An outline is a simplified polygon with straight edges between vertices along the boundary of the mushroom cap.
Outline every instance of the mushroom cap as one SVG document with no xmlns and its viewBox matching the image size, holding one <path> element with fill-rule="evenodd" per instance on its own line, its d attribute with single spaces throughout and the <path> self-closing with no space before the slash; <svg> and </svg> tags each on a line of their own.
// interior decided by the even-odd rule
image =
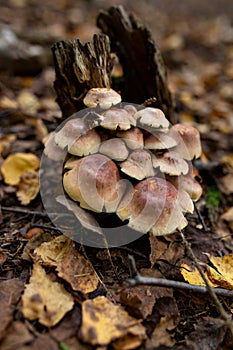
<svg viewBox="0 0 233 350">
<path fill-rule="evenodd" d="M 202 150 L 201 146 L 200 137 L 199 131 L 195 128 L 191 126 L 180 124 L 176 124 L 171 127 L 170 132 L 172 136 L 177 142 L 176 150 L 183 158 L 187 160 L 191 160 L 195 158 L 199 158 L 201 155 Z"/>
<path fill-rule="evenodd" d="M 144 146 L 144 142 L 143 135 L 142 131 L 138 128 L 137 127 L 133 127 L 129 130 L 123 131 L 119 131 L 117 132 L 117 136 L 123 139 L 124 139 L 125 143 L 126 143 L 127 147 L 133 150 L 138 149 L 142 149 Z"/>
<path fill-rule="evenodd" d="M 98 133 L 93 129 L 92 129 L 86 132 L 86 134 L 82 135 L 70 146 L 69 151 L 70 154 L 78 156 L 85 156 L 89 154 L 95 153 L 98 151 L 101 141 L 101 139 Z"/>
<path fill-rule="evenodd" d="M 124 141 L 118 138 L 112 138 L 101 143 L 101 145 L 99 149 L 99 152 L 107 156 L 111 159 L 118 161 L 123 161 L 127 158 L 129 153 Z"/>
<path fill-rule="evenodd" d="M 157 133 L 150 134 L 146 136 L 145 135 L 144 143 L 144 147 L 147 149 L 156 150 L 160 150 L 169 149 L 174 147 L 178 144 L 177 143 L 175 139 L 171 137 L 170 132 L 166 133 L 160 132 L 155 132 Z"/>
<path fill-rule="evenodd" d="M 138 179 L 136 180 L 141 180 L 147 177 L 149 177 L 154 176 L 155 172 L 153 168 L 152 162 L 151 155 L 148 151 L 140 149 L 139 149 L 132 152 L 125 161 L 120 164 L 121 170 L 123 172 L 131 177 Z"/>
<path fill-rule="evenodd" d="M 63 183 L 64 188 L 69 197 L 76 201 L 79 201 L 81 207 L 97 212 L 101 212 L 104 210 L 107 212 L 114 212 L 116 209 L 123 194 L 124 189 L 121 183 L 118 169 L 114 162 L 107 157 L 101 154 L 95 154 L 81 158 L 73 168 L 64 174 Z"/>
<path fill-rule="evenodd" d="M 43 141 L 45 146 L 44 153 L 48 158 L 55 161 L 59 161 L 63 160 L 66 154 L 66 151 L 65 151 L 58 146 L 55 142 L 54 135 L 55 137 L 55 133 L 54 131 L 50 133 L 49 133 Z"/>
<path fill-rule="evenodd" d="M 124 109 L 130 114 L 133 116 L 134 116 L 137 111 L 136 107 L 134 105 L 130 104 L 126 104 L 125 106 L 124 104 Z"/>
<path fill-rule="evenodd" d="M 178 228 L 183 227 L 188 224 L 184 217 L 178 201 L 178 192 L 172 184 L 161 178 L 151 177 L 140 182 L 132 189 L 129 190 L 121 202 L 117 210 L 117 214 L 121 220 L 129 220 L 128 226 L 140 232 L 146 233 L 150 231 L 155 235 L 165 235 L 173 232 Z"/>
<path fill-rule="evenodd" d="M 100 124 L 103 128 L 111 130 L 115 130 L 118 128 L 121 130 L 127 130 L 131 128 L 131 126 L 136 126 L 136 120 L 126 110 L 114 107 L 113 107 L 104 112 L 103 115 L 103 119 Z"/>
<path fill-rule="evenodd" d="M 166 177 L 168 181 L 172 183 L 179 191 L 183 191 L 187 192 L 190 197 L 194 202 L 198 200 L 201 197 L 202 193 L 202 188 L 200 184 L 196 179 L 199 175 L 195 167 L 190 163 L 189 164 L 189 170 L 187 174 L 183 175 L 182 174 L 178 177 L 174 176 L 168 176 Z"/>
<path fill-rule="evenodd" d="M 61 204 L 65 206 L 68 210 L 72 211 L 73 213 L 76 217 L 83 227 L 94 232 L 96 232 L 102 235 L 103 233 L 101 228 L 96 220 L 92 214 L 81 208 L 75 203 L 64 196 L 60 195 L 61 196 L 56 197 L 56 201 Z"/>
<path fill-rule="evenodd" d="M 70 148 L 79 137 L 87 133 L 90 128 L 87 125 L 83 119 L 75 118 L 71 119 L 70 119 L 63 124 L 59 131 L 55 133 L 55 137 L 54 135 L 55 142 L 61 149 L 65 149 L 66 147 Z"/>
<path fill-rule="evenodd" d="M 153 167 L 159 167 L 161 172 L 167 174 L 174 176 L 178 176 L 181 174 L 187 174 L 189 170 L 189 166 L 187 162 L 181 157 L 179 153 L 172 151 L 168 151 L 160 155 L 153 155 L 152 159 Z"/>
<path fill-rule="evenodd" d="M 147 107 L 143 109 L 134 114 L 134 117 L 138 120 L 139 120 L 141 125 L 146 126 L 147 126 L 158 129 L 163 129 L 167 130 L 169 126 L 169 122 L 166 118 L 165 115 L 162 110 L 161 110 L 157 108 Z"/>
<path fill-rule="evenodd" d="M 101 109 L 107 109 L 111 107 L 116 104 L 120 103 L 121 101 L 121 97 L 117 92 L 110 88 L 91 88 L 87 93 L 83 101 L 86 106 L 92 108 L 98 107 L 96 106 L 99 105 Z"/>
</svg>

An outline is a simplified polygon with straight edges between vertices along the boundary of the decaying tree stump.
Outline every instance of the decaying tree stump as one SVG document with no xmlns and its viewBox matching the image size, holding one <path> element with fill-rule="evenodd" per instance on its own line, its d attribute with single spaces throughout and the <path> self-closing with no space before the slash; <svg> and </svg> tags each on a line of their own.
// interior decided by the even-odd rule
<svg viewBox="0 0 233 350">
<path fill-rule="evenodd" d="M 128 15 L 121 5 L 110 8 L 107 12 L 101 12 L 97 19 L 97 25 L 103 32 L 109 36 L 111 43 L 111 50 L 116 53 L 123 68 L 124 78 L 125 83 L 123 91 L 121 93 L 124 101 L 138 103 L 142 103 L 149 98 L 156 97 L 157 102 L 153 105 L 162 109 L 171 122 L 173 119 L 173 104 L 171 94 L 168 88 L 167 79 L 166 68 L 159 50 L 155 44 L 149 30 L 133 15 Z"/>
<path fill-rule="evenodd" d="M 97 24 L 104 34 L 100 34 L 94 35 L 93 43 L 88 42 L 85 46 L 78 40 L 62 41 L 55 44 L 52 48 L 55 66 L 56 78 L 54 85 L 57 95 L 57 101 L 63 113 L 63 118 L 66 118 L 83 107 L 82 100 L 87 91 L 93 87 L 111 87 L 111 73 L 113 62 L 110 53 L 113 52 L 117 55 L 122 66 L 124 75 L 121 94 L 124 101 L 141 104 L 146 100 L 155 97 L 156 101 L 152 105 L 162 109 L 170 121 L 173 122 L 173 101 L 167 83 L 166 69 L 159 51 L 154 42 L 148 29 L 137 19 L 132 15 L 128 15 L 125 11 L 122 6 L 115 6 L 110 8 L 107 12 L 101 12 L 97 19 Z"/>
<path fill-rule="evenodd" d="M 57 101 L 62 111 L 64 119 L 68 117 L 85 106 L 83 106 L 82 100 L 88 90 L 93 87 L 111 87 L 111 80 L 112 60 L 110 54 L 110 47 L 109 38 L 103 34 L 99 34 L 94 36 L 93 43 L 88 42 L 84 46 L 78 39 L 58 42 L 53 45 L 52 50 L 54 59 L 56 78 L 54 85 L 57 95 Z"/>
</svg>

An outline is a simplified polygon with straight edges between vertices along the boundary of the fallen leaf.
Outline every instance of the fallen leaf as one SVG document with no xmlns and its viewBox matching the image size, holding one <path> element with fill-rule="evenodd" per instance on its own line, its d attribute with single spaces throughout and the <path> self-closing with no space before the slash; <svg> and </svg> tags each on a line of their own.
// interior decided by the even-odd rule
<svg viewBox="0 0 233 350">
<path fill-rule="evenodd" d="M 16 140 L 16 136 L 13 134 L 3 135 L 5 134 L 0 134 L 0 154 L 2 155 L 6 152 L 7 152 L 11 144 Z"/>
<path fill-rule="evenodd" d="M 233 254 L 227 256 L 219 257 L 210 256 L 209 259 L 213 265 L 214 265 L 217 270 L 217 271 L 209 266 L 207 272 L 210 280 L 217 285 L 222 288 L 224 288 L 232 290 L 233 288 L 233 272 L 232 274 L 233 268 Z"/>
<path fill-rule="evenodd" d="M 17 197 L 22 204 L 25 205 L 29 204 L 33 199 L 35 199 L 40 190 L 39 181 L 39 176 L 37 172 L 35 171 L 30 171 L 25 173 L 21 176 L 20 181 L 18 185 L 17 191 L 16 193 Z"/>
<path fill-rule="evenodd" d="M 226 221 L 231 229 L 233 230 L 233 207 L 229 208 L 222 216 L 221 214 L 221 220 L 222 220 Z"/>
<path fill-rule="evenodd" d="M 203 286 L 207 286 L 200 275 L 199 270 L 198 272 L 197 268 L 191 269 L 191 267 L 185 264 L 181 264 L 181 273 L 184 279 L 191 284 L 196 285 Z"/>
<path fill-rule="evenodd" d="M 25 90 L 24 90 L 20 92 L 17 98 L 19 107 L 23 112 L 28 114 L 33 115 L 36 113 L 40 106 L 40 104 L 38 99 L 34 94 L 29 91 Z"/>
<path fill-rule="evenodd" d="M 11 185 L 17 185 L 21 182 L 20 181 L 21 176 L 30 171 L 33 171 L 39 168 L 40 162 L 37 156 L 31 153 L 15 153 L 10 155 L 9 155 L 4 162 L 1 168 L 1 170 L 5 183 Z"/>
<path fill-rule="evenodd" d="M 138 326 L 136 332 L 139 336 L 140 344 L 145 337 L 145 330 L 140 321 L 130 316 L 120 305 L 115 305 L 104 296 L 100 296 L 94 299 L 84 301 L 82 305 L 82 322 L 80 332 L 80 336 L 83 341 L 90 344 L 95 345 L 108 345 L 113 341 L 124 337 L 128 334 L 133 334 L 135 331 L 135 326 Z"/>
<path fill-rule="evenodd" d="M 181 273 L 184 279 L 191 284 L 201 286 L 206 286 L 206 285 L 201 276 L 197 268 L 192 268 L 189 266 L 185 264 L 181 264 Z M 210 281 L 209 281 L 211 286 L 214 287 L 218 286 Z M 208 280 L 208 277 L 206 273 L 205 273 L 206 276 Z"/>
<path fill-rule="evenodd" d="M 29 284 L 27 284 L 22 298 L 22 310 L 24 317 L 30 320 L 34 320 L 38 319 L 40 323 L 48 327 L 51 327 L 55 325 L 62 319 L 65 314 L 73 308 L 74 302 L 72 296 L 67 292 L 63 286 L 57 282 L 53 282 L 46 273 L 44 269 L 43 269 L 38 263 L 34 265 L 31 277 L 30 278 Z"/>
<path fill-rule="evenodd" d="M 115 350 L 132 350 L 137 348 L 141 345 L 142 341 L 145 337 L 145 331 L 144 326 L 143 328 L 141 324 L 137 324 L 134 326 L 130 327 L 127 334 L 119 339 L 113 342 L 111 345 Z"/>
<path fill-rule="evenodd" d="M 6 350 L 21 349 L 29 343 L 32 342 L 34 338 L 33 334 L 29 331 L 25 324 L 19 321 L 14 321 L 9 327 L 6 334 L 0 344 L 0 348 Z"/>
<path fill-rule="evenodd" d="M 12 279 L 1 282 L 0 287 L 0 308 L 1 312 L 0 323 L 0 340 L 4 335 L 6 330 L 13 318 L 14 306 L 18 301 L 20 297 L 21 293 L 23 289 L 23 282 L 18 279 Z"/>
<path fill-rule="evenodd" d="M 89 261 L 80 254 L 75 247 L 75 243 L 67 237 L 62 235 L 55 238 L 52 241 L 41 244 L 41 246 L 35 249 L 35 253 L 40 257 L 43 263 L 47 266 L 55 266 L 59 276 L 68 282 L 74 290 L 79 291 L 85 294 L 93 291 L 97 288 L 99 281 L 97 276 L 92 266 Z"/>
<path fill-rule="evenodd" d="M 163 316 L 165 317 L 161 317 L 159 324 L 158 324 L 153 332 L 151 337 L 147 340 L 146 345 L 147 348 L 152 349 L 158 348 L 162 346 L 172 347 L 175 343 L 175 340 L 171 332 L 176 327 L 177 323 L 177 318 L 173 316 Z"/>
</svg>

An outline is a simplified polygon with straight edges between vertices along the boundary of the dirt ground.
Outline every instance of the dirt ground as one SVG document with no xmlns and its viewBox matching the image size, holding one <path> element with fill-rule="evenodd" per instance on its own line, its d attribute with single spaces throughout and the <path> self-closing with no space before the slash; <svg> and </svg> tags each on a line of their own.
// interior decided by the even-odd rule
<svg viewBox="0 0 233 350">
<path fill-rule="evenodd" d="M 84 247 L 63 237 L 46 214 L 39 194 L 30 200 L 33 191 L 37 191 L 37 167 L 33 176 L 25 179 L 23 184 L 8 182 L 2 169 L 0 177 L 0 339 L 0 349 L 7 350 L 46 349 L 50 350 L 109 349 L 125 349 L 230 350 L 233 346 L 232 328 L 224 315 L 232 319 L 233 305 L 233 239 L 233 108 L 233 2 L 225 0 L 199 1 L 174 0 L 140 1 L 122 0 L 122 4 L 128 12 L 133 11 L 151 31 L 153 37 L 161 51 L 168 70 L 168 83 L 174 98 L 177 121 L 197 128 L 200 132 L 203 152 L 200 160 L 195 161 L 195 165 L 202 179 L 203 194 L 197 204 L 197 211 L 187 217 L 189 224 L 183 233 L 211 286 L 221 289 L 217 302 L 212 296 L 198 292 L 194 289 L 182 290 L 176 286 L 172 288 L 144 285 L 131 287 L 125 282 L 130 276 L 129 254 L 133 255 L 137 268 L 141 275 L 152 278 L 157 277 L 174 281 L 206 286 L 197 273 L 190 272 L 196 265 L 179 233 L 157 238 L 147 235 L 126 246 L 108 250 Z M 90 0 L 86 1 L 63 0 L 40 2 L 36 0 L 0 0 L 0 169 L 9 156 L 18 152 L 32 155 L 34 163 L 39 162 L 44 149 L 43 138 L 60 124 L 61 112 L 55 100 L 56 96 L 53 86 L 55 76 L 51 51 L 52 44 L 57 41 L 78 38 L 85 42 L 92 39 L 93 34 L 100 32 L 95 23 L 99 11 L 117 5 L 115 1 Z M 226 296 L 221 290 L 230 292 Z"/>
</svg>

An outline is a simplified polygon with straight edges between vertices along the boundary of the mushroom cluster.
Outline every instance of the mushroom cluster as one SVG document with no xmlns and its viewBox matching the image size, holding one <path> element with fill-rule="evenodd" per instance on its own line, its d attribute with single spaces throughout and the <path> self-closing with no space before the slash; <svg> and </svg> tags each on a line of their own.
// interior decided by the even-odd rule
<svg viewBox="0 0 233 350">
<path fill-rule="evenodd" d="M 90 228 L 89 222 L 98 222 L 100 217 L 104 218 L 113 215 L 124 224 L 134 230 L 144 233 L 151 232 L 155 235 L 166 235 L 183 228 L 188 224 L 184 214 L 193 212 L 193 201 L 197 201 L 202 193 L 202 188 L 198 180 L 198 174 L 192 163 L 193 159 L 200 157 L 201 153 L 200 133 L 193 127 L 180 124 L 170 125 L 164 114 L 160 109 L 135 105 L 121 102 L 121 96 L 112 89 L 100 88 L 94 88 L 89 91 L 83 100 L 87 108 L 82 111 L 82 116 L 74 115 L 62 124 L 60 128 L 53 133 L 45 149 L 47 156 L 56 160 L 63 157 L 65 152 L 63 183 L 64 191 L 71 201 L 70 208 L 78 207 L 78 217 L 83 226 Z"/>
</svg>

